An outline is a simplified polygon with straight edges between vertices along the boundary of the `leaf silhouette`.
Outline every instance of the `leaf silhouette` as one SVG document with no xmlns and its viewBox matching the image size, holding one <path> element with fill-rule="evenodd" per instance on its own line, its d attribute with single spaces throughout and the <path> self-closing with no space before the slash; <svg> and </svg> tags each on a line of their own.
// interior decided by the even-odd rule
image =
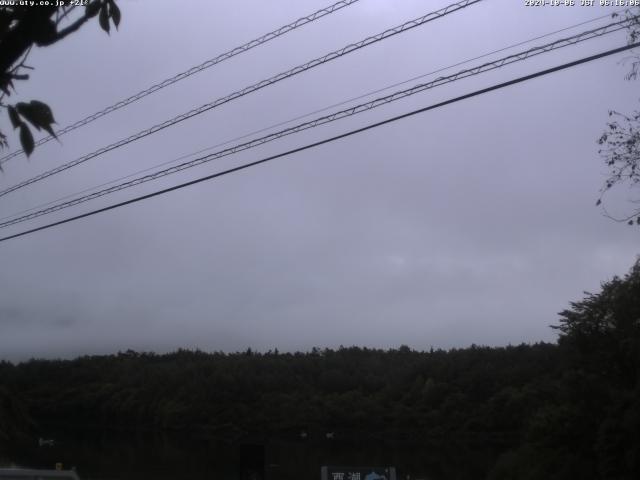
<svg viewBox="0 0 640 480">
<path fill-rule="evenodd" d="M 121 17 L 121 13 L 119 8 L 116 4 L 114 0 L 109 0 L 109 5 L 110 17 L 111 17 L 116 28 L 117 30 L 120 23 Z"/>
<path fill-rule="evenodd" d="M 105 2 L 100 10 L 99 19 L 99 23 L 102 29 L 109 34 L 110 30 L 109 19 L 109 14 L 107 5 Z"/>
<path fill-rule="evenodd" d="M 9 105 L 7 108 L 8 108 L 8 114 L 14 129 L 19 127 L 23 122 L 20 120 L 19 115 L 14 106 Z"/>
<path fill-rule="evenodd" d="M 26 124 L 22 123 L 20 127 L 20 139 L 22 147 L 28 157 L 33 152 L 34 148 L 34 140 L 31 132 Z"/>
</svg>

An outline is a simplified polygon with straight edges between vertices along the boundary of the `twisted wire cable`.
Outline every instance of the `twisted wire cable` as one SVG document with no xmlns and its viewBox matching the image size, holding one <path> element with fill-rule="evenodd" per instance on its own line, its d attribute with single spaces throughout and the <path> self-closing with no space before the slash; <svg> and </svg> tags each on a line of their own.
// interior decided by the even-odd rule
<svg viewBox="0 0 640 480">
<path fill-rule="evenodd" d="M 0 197 L 83 163 L 91 159 L 140 139 L 183 121 L 283 80 L 326 63 L 373 44 L 427 23 L 484 0 L 462 0 L 441 9 L 409 21 L 398 26 L 384 31 L 376 35 L 368 37 L 356 43 L 348 45 L 340 49 L 276 75 L 182 114 L 90 153 L 10 187 L 0 191 Z"/>
<path fill-rule="evenodd" d="M 490 52 L 449 65 L 378 89 L 315 110 L 241 135 L 175 158 L 102 183 L 55 199 L 17 212 L 0 218 L 0 223 L 5 220 L 22 215 L 77 196 L 127 179 L 135 176 L 200 154 L 253 136 L 294 122 L 306 118 L 371 96 L 450 69 L 459 66 L 520 46 L 545 38 L 606 18 L 611 18 L 611 14 L 606 14 L 595 18 L 575 24 L 497 49 Z M 623 9 L 615 13 L 623 12 Z"/>
<path fill-rule="evenodd" d="M 342 0 L 308 15 L 300 18 L 294 22 L 290 23 L 253 40 L 208 60 L 183 72 L 177 74 L 131 96 L 86 117 L 74 123 L 55 132 L 57 137 L 61 136 L 85 125 L 156 92 L 188 77 L 270 41 L 303 26 L 355 3 L 361 0 Z M 19 149 L 0 158 L 0 166 L 16 156 L 23 154 L 25 150 Z M 34 145 L 38 146 L 48 142 L 55 137 L 47 136 L 37 141 Z"/>
<path fill-rule="evenodd" d="M 494 91 L 531 80 L 545 75 L 564 70 L 640 46 L 640 41 L 602 52 L 576 60 L 497 84 L 437 103 L 380 121 L 315 142 L 232 168 L 144 195 L 51 223 L 0 238 L 0 242 L 2 242 L 61 225 L 148 199 L 249 168 L 287 156 L 304 151 L 367 131 L 388 124 L 413 116 Z"/>
<path fill-rule="evenodd" d="M 244 143 L 239 144 L 199 158 L 147 175 L 65 202 L 25 215 L 0 223 L 0 228 L 4 228 L 89 201 L 112 193 L 139 185 L 153 180 L 227 156 L 262 145 L 280 138 L 361 113 L 442 85 L 501 68 L 507 65 L 526 60 L 535 56 L 619 31 L 629 26 L 634 19 L 625 19 L 602 27 L 584 32 L 540 46 L 536 47 L 467 69 L 448 76 L 439 77 L 432 81 L 415 85 L 411 88 L 395 92 L 389 95 L 336 112 Z"/>
</svg>

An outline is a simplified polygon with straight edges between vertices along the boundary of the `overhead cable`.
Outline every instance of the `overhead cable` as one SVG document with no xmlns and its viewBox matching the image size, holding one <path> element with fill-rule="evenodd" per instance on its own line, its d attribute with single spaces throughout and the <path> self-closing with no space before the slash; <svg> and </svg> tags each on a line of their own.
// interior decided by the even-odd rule
<svg viewBox="0 0 640 480">
<path fill-rule="evenodd" d="M 288 24 L 217 56 L 189 69 L 164 80 L 127 98 L 107 107 L 55 132 L 58 138 L 63 135 L 92 122 L 100 118 L 184 79 L 240 54 L 248 51 L 303 26 L 355 3 L 360 0 L 341 0 L 327 7 L 300 18 L 294 22 Z M 17 150 L 0 158 L 0 166 L 16 156 L 23 154 L 25 150 Z M 37 141 L 34 145 L 39 146 L 55 138 L 50 135 Z"/>
<path fill-rule="evenodd" d="M 523 76 L 441 102 L 380 121 L 331 137 L 249 163 L 154 192 L 88 212 L 8 236 L 0 238 L 0 242 L 2 242 L 71 222 L 138 202 L 232 173 L 239 171 L 280 158 L 307 150 L 348 137 L 406 118 L 480 95 L 507 87 L 602 58 L 640 46 L 640 41 L 616 48 L 531 74 Z"/>
<path fill-rule="evenodd" d="M 598 28 L 584 32 L 540 46 L 536 47 L 467 69 L 448 76 L 439 77 L 429 82 L 416 85 L 408 89 L 398 91 L 386 96 L 323 116 L 307 122 L 255 139 L 147 175 L 64 202 L 27 214 L 0 223 L 0 228 L 4 228 L 67 208 L 113 193 L 151 181 L 224 157 L 265 144 L 280 138 L 361 113 L 442 85 L 490 71 L 549 52 L 624 29 L 634 19 L 627 19 Z"/>
<path fill-rule="evenodd" d="M 116 178 L 102 183 L 55 199 L 17 212 L 0 218 L 0 222 L 31 212 L 79 195 L 93 191 L 105 186 L 114 184 L 141 174 L 203 153 L 253 136 L 294 122 L 328 110 L 348 104 L 414 81 L 448 70 L 457 66 L 464 65 L 476 60 L 488 57 L 495 54 L 545 38 L 606 18 L 611 18 L 611 14 L 606 14 L 541 35 L 529 39 L 471 58 L 398 82 L 377 89 L 306 113 L 241 135 L 175 158 Z"/>
<path fill-rule="evenodd" d="M 276 75 L 182 114 L 123 139 L 50 170 L 0 191 L 0 197 L 83 163 L 91 159 L 157 132 L 241 97 L 293 76 L 351 53 L 360 49 L 440 18 L 484 0 L 462 0 L 436 11 L 432 12 L 380 33 L 366 38 L 356 43 L 348 45 L 340 49 Z"/>
</svg>

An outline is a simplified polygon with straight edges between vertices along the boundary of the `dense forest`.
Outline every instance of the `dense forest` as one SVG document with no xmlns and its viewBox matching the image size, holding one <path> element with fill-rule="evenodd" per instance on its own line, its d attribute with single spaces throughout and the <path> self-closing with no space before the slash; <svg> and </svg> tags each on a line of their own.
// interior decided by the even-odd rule
<svg viewBox="0 0 640 480">
<path fill-rule="evenodd" d="M 336 438 L 405 442 L 455 451 L 472 464 L 473 478 L 510 479 L 640 479 L 640 263 L 640 259 L 626 276 L 603 283 L 600 293 L 588 294 L 559 315 L 557 344 L 536 344 L 494 348 L 474 346 L 466 349 L 415 351 L 405 346 L 387 351 L 366 348 L 314 349 L 309 353 L 245 352 L 230 354 L 183 350 L 162 355 L 129 351 L 113 355 L 80 357 L 74 360 L 32 360 L 21 363 L 0 362 L 0 449 L 36 438 L 43 429 L 55 427 L 187 432 L 204 437 L 235 441 L 248 437 L 299 437 L 305 431 L 309 439 L 334 431 Z"/>
</svg>

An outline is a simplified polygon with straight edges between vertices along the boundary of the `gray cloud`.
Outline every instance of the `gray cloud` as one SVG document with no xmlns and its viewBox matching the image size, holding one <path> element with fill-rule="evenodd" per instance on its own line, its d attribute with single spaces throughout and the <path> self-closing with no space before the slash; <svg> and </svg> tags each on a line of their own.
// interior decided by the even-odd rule
<svg viewBox="0 0 640 480">
<path fill-rule="evenodd" d="M 613 58 L 464 102 L 211 182 L 0 245 L 0 357 L 15 359 L 111 352 L 129 348 L 164 351 L 183 347 L 226 350 L 278 348 L 282 350 L 354 344 L 387 347 L 403 343 L 418 348 L 553 341 L 556 313 L 612 275 L 625 273 L 637 252 L 637 232 L 605 219 L 593 205 L 605 172 L 595 144 L 610 108 L 627 110 L 636 106 L 637 86 L 623 80 L 625 69 Z M 102 157 L 65 174 L 1 199 L 0 215 L 17 211 L 354 96 L 503 46 L 606 13 L 603 8 L 527 9 L 516 2 L 499 1 L 483 4 L 285 82 Z M 20 87 L 21 97 L 48 100 L 61 126 L 164 78 L 325 4 L 319 1 L 297 2 L 249 2 L 228 6 L 194 2 L 188 10 L 176 2 L 154 2 L 153 16 L 145 2 L 123 2 L 122 30 L 107 37 L 93 25 L 61 45 L 33 53 L 34 78 Z M 425 3 L 363 0 L 360 4 L 170 88 L 37 151 L 30 161 L 16 160 L 6 166 L 2 183 L 11 184 L 162 120 L 337 47 L 426 12 Z M 290 148 L 405 111 L 624 42 L 623 34 L 429 92 L 336 125 L 327 126 L 200 168 L 54 216 L 60 218 Z M 611 207 L 624 208 L 625 197 Z"/>
</svg>

